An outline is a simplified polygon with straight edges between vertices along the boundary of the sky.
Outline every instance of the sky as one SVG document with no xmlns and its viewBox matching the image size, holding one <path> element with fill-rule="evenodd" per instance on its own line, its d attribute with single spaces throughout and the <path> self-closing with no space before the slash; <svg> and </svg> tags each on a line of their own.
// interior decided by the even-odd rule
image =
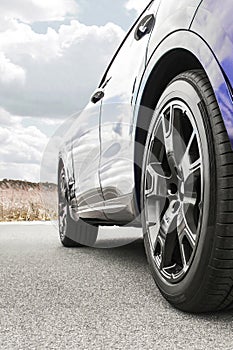
<svg viewBox="0 0 233 350">
<path fill-rule="evenodd" d="M 109 61 L 130 27 L 147 3 L 145 0 L 42 0 L 1 0 L 0 5 L 0 178 L 17 179 L 39 182 L 40 178 L 40 166 L 44 151 L 52 135 L 62 122 L 74 113 L 81 110 L 88 102 L 91 94 L 96 88 L 102 76 Z"/>
</svg>

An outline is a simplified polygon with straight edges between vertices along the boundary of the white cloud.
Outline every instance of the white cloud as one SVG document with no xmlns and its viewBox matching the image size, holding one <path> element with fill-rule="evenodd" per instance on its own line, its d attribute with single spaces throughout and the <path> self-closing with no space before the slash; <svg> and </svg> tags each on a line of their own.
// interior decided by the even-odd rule
<svg viewBox="0 0 233 350">
<path fill-rule="evenodd" d="M 87 26 L 74 19 L 69 25 L 61 25 L 58 33 L 50 27 L 46 34 L 39 34 L 34 32 L 29 25 L 12 21 L 8 30 L 0 34 L 0 49 L 5 60 L 5 76 L 11 84 L 6 84 L 0 79 L 0 105 L 14 114 L 32 116 L 63 117 L 72 113 L 83 107 L 87 102 L 91 93 L 96 87 L 109 61 L 125 34 L 121 28 L 113 23 L 109 23 L 104 26 Z M 24 82 L 24 86 L 15 86 L 14 79 L 20 79 Z"/>
<path fill-rule="evenodd" d="M 81 108 L 88 102 L 91 92 L 96 88 L 109 61 L 126 33 L 120 27 L 112 23 L 101 26 L 84 25 L 76 19 L 79 9 L 75 0 L 19 0 L 15 1 L 1 0 L 0 5 L 0 178 L 26 179 L 33 181 L 40 181 L 40 164 L 49 135 L 53 134 L 53 130 L 59 125 L 59 121 Z M 48 21 L 48 28 L 46 32 L 42 34 L 34 32 L 32 24 L 37 21 Z M 56 30 L 49 27 L 49 21 L 62 21 L 69 19 Z M 53 176 L 54 168 L 46 166 L 46 172 Z"/>
<path fill-rule="evenodd" d="M 143 11 L 146 6 L 146 4 L 149 3 L 149 1 L 147 1 L 147 3 L 144 0 L 128 0 L 125 5 L 126 9 L 129 10 L 134 10 L 139 14 Z"/>
<path fill-rule="evenodd" d="M 0 179 L 4 179 L 4 178 L 8 179 L 23 180 L 34 182 L 39 182 L 40 180 L 40 165 L 30 164 L 28 164 L 20 167 L 18 163 L 8 162 L 1 162 L 0 160 L 0 170 L 1 168 L 0 175 Z"/>
<path fill-rule="evenodd" d="M 1 124 L 0 129 L 0 178 L 8 177 L 9 178 L 21 178 L 36 181 L 38 181 L 40 176 L 40 165 L 43 153 L 49 139 L 37 128 L 34 126 L 23 127 L 22 123 L 22 119 L 16 116 L 12 116 L 1 108 L 0 111 Z"/>
<path fill-rule="evenodd" d="M 22 121 L 22 118 L 17 116 L 14 116 L 14 117 L 8 112 L 2 108 L 0 106 L 0 126 L 3 127 L 15 127 L 20 125 Z"/>
<path fill-rule="evenodd" d="M 43 21 L 64 20 L 65 17 L 69 16 L 73 17 L 77 15 L 78 11 L 78 6 L 75 0 L 16 0 L 18 1 L 1 0 L 0 5 L 0 10 L 1 16 L 4 20 L 13 19 L 18 19 L 26 23 L 32 23 L 36 21 Z"/>
<path fill-rule="evenodd" d="M 0 81 L 4 84 L 19 82 L 21 84 L 23 84 L 25 82 L 26 74 L 24 69 L 18 65 L 13 63 L 8 59 L 10 58 L 6 58 L 4 54 L 0 52 Z"/>
</svg>

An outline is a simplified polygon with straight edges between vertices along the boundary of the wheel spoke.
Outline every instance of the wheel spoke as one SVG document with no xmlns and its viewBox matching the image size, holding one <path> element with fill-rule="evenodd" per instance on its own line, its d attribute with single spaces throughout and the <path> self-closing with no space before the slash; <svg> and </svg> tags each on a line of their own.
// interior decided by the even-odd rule
<svg viewBox="0 0 233 350">
<path fill-rule="evenodd" d="M 158 236 L 158 235 L 160 224 L 159 222 L 155 223 L 149 222 L 147 220 L 147 226 L 150 233 L 150 237 L 151 245 L 153 248 L 154 250 L 155 248 L 156 243 Z"/>
<path fill-rule="evenodd" d="M 167 187 L 165 178 L 160 175 L 158 167 L 160 167 L 159 163 L 155 164 L 155 163 L 148 165 L 147 170 L 147 181 L 147 188 L 145 191 L 146 202 L 147 214 L 147 221 L 150 226 L 155 224 L 160 221 L 160 216 L 164 208 L 166 202 L 167 192 Z"/>
<path fill-rule="evenodd" d="M 179 242 L 180 250 L 181 259 L 183 267 L 183 269 L 185 269 L 187 265 L 188 261 L 187 263 L 187 259 L 186 257 L 184 248 L 183 244 Z"/>
<path fill-rule="evenodd" d="M 150 197 L 147 201 L 146 207 L 147 209 L 147 225 L 148 227 L 152 227 L 160 221 L 160 216 L 165 204 L 165 201 L 159 200 L 155 197 Z"/>
<path fill-rule="evenodd" d="M 176 226 L 175 218 L 177 218 L 177 212 L 174 213 L 173 206 L 174 203 L 170 203 L 170 204 L 163 217 L 160 224 L 160 232 L 162 237 L 166 238 L 168 234 L 174 230 Z"/>
<path fill-rule="evenodd" d="M 173 146 L 173 128 L 174 114 L 174 110 L 173 106 L 170 106 L 169 115 L 169 120 L 167 120 L 163 114 L 162 119 L 162 125 L 164 137 L 164 143 L 166 151 L 167 154 L 172 153 L 174 149 Z"/>
<path fill-rule="evenodd" d="M 162 124 L 164 139 L 164 143 L 167 160 L 168 163 L 172 174 L 181 179 L 182 175 L 178 166 L 176 157 L 175 152 L 175 144 L 174 146 L 175 138 L 175 133 L 177 137 L 178 132 L 174 129 L 174 123 L 175 109 L 174 105 L 170 105 L 169 116 L 169 120 L 167 120 L 163 114 L 162 119 Z M 178 147 L 178 143 L 176 146 Z"/>
<path fill-rule="evenodd" d="M 202 163 L 201 162 L 201 158 L 198 158 L 197 160 L 190 165 L 190 169 L 189 169 L 191 174 L 195 172 L 196 171 L 201 168 Z"/>
<path fill-rule="evenodd" d="M 165 279 L 174 282 L 181 279 L 187 272 L 191 264 L 192 258 L 194 255 L 199 235 L 200 219 L 202 212 L 203 194 L 203 181 L 202 150 L 200 146 L 200 138 L 193 115 L 188 106 L 184 102 L 172 100 L 161 111 L 157 123 L 154 127 L 153 138 L 147 152 L 150 152 L 146 169 L 146 174 L 145 205 L 147 229 L 155 264 Z"/>
<path fill-rule="evenodd" d="M 192 249 L 193 250 L 195 246 L 196 240 L 196 238 L 194 234 L 193 234 L 189 228 L 190 227 L 185 227 L 184 232 L 184 236 L 187 238 Z"/>
<path fill-rule="evenodd" d="M 160 246 L 160 252 L 159 256 L 160 264 L 160 268 L 163 268 L 168 266 L 171 264 L 172 256 L 175 247 L 176 235 L 175 229 L 177 224 L 176 220 L 177 218 L 177 213 L 173 213 L 173 205 L 170 205 L 169 207 L 162 218 L 158 232 L 157 239 L 156 238 L 154 249 L 156 254 L 156 248 L 158 243 Z"/>
<path fill-rule="evenodd" d="M 198 154 L 198 158 L 194 161 L 192 162 L 190 155 L 191 146 L 196 138 L 196 133 L 194 130 L 191 135 L 187 146 L 183 156 L 180 163 L 180 167 L 183 171 L 183 176 L 184 182 L 186 182 L 188 178 L 201 168 L 201 158 Z"/>
<path fill-rule="evenodd" d="M 186 268 L 190 259 L 190 257 L 192 253 L 195 248 L 196 242 L 196 237 L 191 231 L 190 229 L 186 224 L 184 220 L 180 226 L 179 225 L 178 232 L 178 237 L 179 245 L 181 260 L 183 265 L 183 269 L 187 269 Z M 186 245 L 186 252 L 185 249 L 185 243 Z M 185 240 L 186 237 L 186 242 Z M 187 246 L 188 243 L 188 247 Z M 188 253 L 189 251 L 189 255 Z"/>
<path fill-rule="evenodd" d="M 186 191 L 184 195 L 183 202 L 183 203 L 187 205 L 192 205 L 193 207 L 196 203 L 197 199 L 197 194 L 194 192 L 188 192 Z"/>
<path fill-rule="evenodd" d="M 199 157 L 195 162 L 186 164 L 183 166 L 184 182 L 186 182 L 191 176 L 192 175 L 198 170 L 200 169 L 202 165 L 201 164 L 201 160 Z"/>
<path fill-rule="evenodd" d="M 189 157 L 190 151 L 192 144 L 195 139 L 196 135 L 195 131 L 193 131 L 190 137 L 188 144 L 186 148 L 183 156 L 181 160 L 181 166 L 184 162 L 185 163 L 189 162 Z"/>
<path fill-rule="evenodd" d="M 151 181 L 148 181 L 149 185 L 145 192 L 146 197 L 148 198 L 152 196 L 154 196 L 158 198 L 165 198 L 167 194 L 166 186 L 166 182 L 165 180 L 166 176 L 164 175 L 162 170 L 161 163 L 157 162 L 158 163 L 150 163 L 147 167 L 147 176 L 149 176 Z"/>
<path fill-rule="evenodd" d="M 167 158 L 168 163 L 171 169 L 172 170 L 176 164 L 174 152 L 173 137 L 173 128 L 174 114 L 174 110 L 173 106 L 171 106 L 169 112 L 169 120 L 167 120 L 163 114 L 162 119 L 162 126 L 164 138 L 164 142 L 165 150 Z"/>
<path fill-rule="evenodd" d="M 194 239 L 195 242 L 196 233 L 196 229 L 193 217 L 190 217 L 188 223 L 185 213 L 182 215 L 184 215 L 183 218 L 185 227 L 184 228 L 184 233 L 190 242 L 191 244 Z"/>
</svg>

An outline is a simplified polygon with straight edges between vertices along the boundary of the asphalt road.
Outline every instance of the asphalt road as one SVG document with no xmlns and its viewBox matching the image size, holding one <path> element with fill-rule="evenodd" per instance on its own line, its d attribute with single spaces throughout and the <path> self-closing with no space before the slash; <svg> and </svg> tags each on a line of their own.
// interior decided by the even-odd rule
<svg viewBox="0 0 233 350">
<path fill-rule="evenodd" d="M 6 225 L 0 224 L 0 233 L 0 349 L 73 349 L 77 350 L 146 349 L 206 349 L 233 349 L 233 312 L 204 315 L 193 315 L 185 314 L 174 309 L 162 298 L 153 281 L 148 269 L 142 239 L 138 239 L 130 244 L 112 249 L 102 249 L 84 248 L 66 249 L 60 246 L 55 228 L 49 224 L 35 225 Z M 128 228 L 121 232 L 118 228 L 101 230 L 106 241 L 112 237 L 116 243 L 122 233 L 129 239 L 140 237 L 140 232 Z"/>
</svg>

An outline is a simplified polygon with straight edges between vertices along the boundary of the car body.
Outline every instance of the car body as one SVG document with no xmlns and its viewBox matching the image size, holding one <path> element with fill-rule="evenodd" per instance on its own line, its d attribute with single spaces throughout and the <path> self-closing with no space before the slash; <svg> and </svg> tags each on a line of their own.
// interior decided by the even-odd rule
<svg viewBox="0 0 233 350">
<path fill-rule="evenodd" d="M 78 213 L 82 218 L 94 220 L 100 223 L 123 225 L 127 224 L 140 225 L 140 220 L 136 220 L 139 214 L 136 196 L 136 184 L 134 171 L 135 151 L 135 140 L 137 140 L 137 127 L 141 124 L 139 106 L 145 106 L 153 109 L 161 93 L 169 81 L 180 72 L 196 67 L 202 66 L 207 74 L 214 89 L 232 145 L 233 145 L 233 107 L 232 103 L 233 65 L 232 57 L 233 47 L 233 31 L 230 32 L 231 17 L 228 12 L 222 12 L 220 2 L 181 0 L 177 2 L 171 1 L 153 1 L 141 15 L 118 50 L 103 77 L 97 91 L 103 88 L 104 98 L 95 104 L 90 102 L 81 116 L 74 122 L 60 155 L 64 162 L 67 172 L 67 176 L 74 187 L 75 201 Z M 152 33 L 138 41 L 134 39 L 135 29 L 142 18 L 151 13 L 155 15 L 156 20 Z M 82 157 L 88 157 L 89 153 L 95 158 L 95 162 L 90 162 L 88 167 L 83 168 L 79 149 L 83 148 L 83 142 L 86 147 Z M 121 119 L 121 112 L 114 109 L 115 104 L 125 107 L 124 119 Z M 115 127 L 126 129 L 122 137 L 114 131 Z M 115 147 L 117 152 L 112 157 L 108 158 L 108 151 Z M 225 8 L 232 8 L 230 0 L 228 0 Z M 156 91 L 151 95 L 152 85 L 156 87 Z M 124 92 L 121 83 L 123 79 L 127 82 L 124 86 Z M 138 57 L 137 51 L 142 51 Z M 91 146 L 87 147 L 90 139 Z M 226 50 L 222 48 L 224 42 Z M 78 154 L 79 161 L 75 161 Z"/>
<path fill-rule="evenodd" d="M 75 220 L 81 219 L 93 225 L 119 225 L 140 226 L 142 222 L 141 217 L 142 206 L 140 193 L 143 163 L 143 147 L 146 143 L 147 133 L 150 127 L 152 115 L 164 91 L 171 81 L 185 71 L 202 70 L 207 76 L 215 97 L 225 126 L 230 147 L 233 143 L 233 30 L 231 14 L 233 3 L 229 0 L 222 2 L 210 0 L 155 0 L 150 2 L 132 27 L 111 61 L 98 87 L 84 111 L 74 119 L 71 127 L 65 136 L 59 155 L 64 167 L 64 175 L 71 218 Z"/>
</svg>

